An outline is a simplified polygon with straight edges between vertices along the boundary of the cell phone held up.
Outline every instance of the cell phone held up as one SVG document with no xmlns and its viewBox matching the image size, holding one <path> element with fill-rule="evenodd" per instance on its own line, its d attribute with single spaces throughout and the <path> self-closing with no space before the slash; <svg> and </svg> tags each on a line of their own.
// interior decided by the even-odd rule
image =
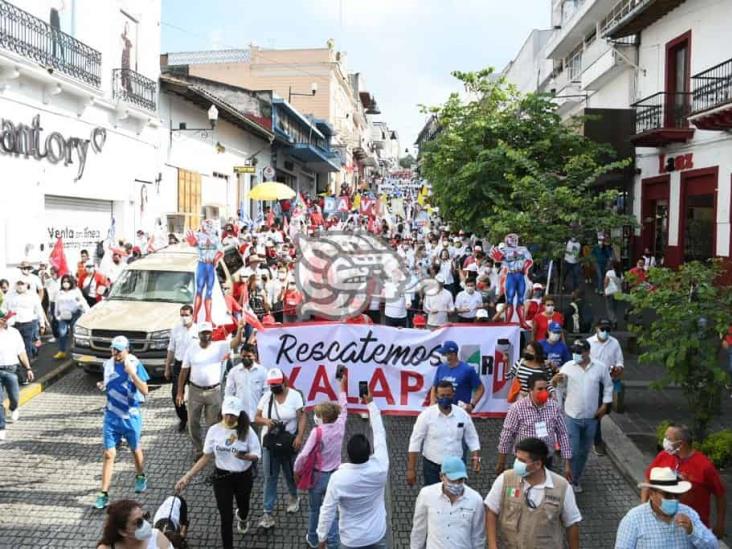
<svg viewBox="0 0 732 549">
<path fill-rule="evenodd" d="M 367 395 L 368 395 L 369 391 L 368 386 L 368 382 L 366 381 L 359 381 L 359 397 L 362 398 Z"/>
<path fill-rule="evenodd" d="M 337 367 L 335 375 L 336 380 L 341 381 L 343 378 L 345 374 L 346 369 L 346 365 L 341 364 L 337 366 Z"/>
</svg>

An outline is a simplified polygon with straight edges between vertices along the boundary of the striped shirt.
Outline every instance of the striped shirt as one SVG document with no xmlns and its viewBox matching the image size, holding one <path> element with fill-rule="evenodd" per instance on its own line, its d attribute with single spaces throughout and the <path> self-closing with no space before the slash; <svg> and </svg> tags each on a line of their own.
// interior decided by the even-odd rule
<svg viewBox="0 0 732 549">
<path fill-rule="evenodd" d="M 551 398 L 542 407 L 537 407 L 528 396 L 520 399 L 511 405 L 504 421 L 499 441 L 498 449 L 501 454 L 510 454 L 514 452 L 515 443 L 529 437 L 539 438 L 545 442 L 551 451 L 558 448 L 565 459 L 571 459 L 572 451 L 564 418 L 559 404 Z M 542 436 L 544 429 L 547 433 Z"/>
<path fill-rule="evenodd" d="M 683 504 L 679 504 L 678 513 L 686 515 L 692 521 L 692 533 L 688 536 L 685 530 L 674 523 L 666 523 L 657 518 L 649 502 L 632 508 L 619 523 L 614 549 L 717 549 L 719 544 L 714 534 L 701 521 L 698 514 L 691 508 Z"/>
<path fill-rule="evenodd" d="M 521 390 L 523 394 L 529 393 L 528 380 L 530 376 L 536 373 L 544 374 L 547 383 L 550 383 L 552 376 L 549 370 L 543 367 L 539 369 L 530 367 L 521 359 L 520 361 L 516 362 L 506 375 L 507 379 L 518 378 L 521 384 Z M 547 388 L 551 395 L 554 391 L 554 387 L 550 384 Z"/>
</svg>

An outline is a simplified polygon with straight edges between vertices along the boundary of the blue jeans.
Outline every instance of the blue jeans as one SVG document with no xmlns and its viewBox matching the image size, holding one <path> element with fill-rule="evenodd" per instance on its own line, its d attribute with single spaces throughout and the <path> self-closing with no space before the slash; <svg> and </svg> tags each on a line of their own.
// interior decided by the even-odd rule
<svg viewBox="0 0 732 549">
<path fill-rule="evenodd" d="M 604 283 L 605 275 L 607 271 L 607 263 L 599 263 L 595 262 L 596 280 L 596 291 L 604 293 Z"/>
<path fill-rule="evenodd" d="M 379 541 L 373 544 L 368 545 L 364 546 L 348 546 L 342 543 L 340 545 L 340 549 L 388 549 L 387 539 L 388 533 Z"/>
<path fill-rule="evenodd" d="M 583 471 L 585 467 L 594 438 L 598 423 L 598 420 L 593 418 L 581 419 L 575 419 L 565 415 L 565 420 L 569 436 L 572 449 L 571 470 L 574 484 L 579 484 Z"/>
<path fill-rule="evenodd" d="M 264 512 L 270 514 L 273 512 L 277 496 L 277 485 L 281 468 L 284 474 L 289 494 L 293 497 L 297 497 L 297 488 L 294 480 L 293 471 L 294 458 L 285 459 L 272 455 L 268 449 L 262 448 L 262 471 L 265 476 L 264 495 Z"/>
<path fill-rule="evenodd" d="M 310 511 L 309 516 L 309 524 L 307 536 L 310 543 L 314 545 L 318 544 L 317 528 L 319 519 L 320 510 L 332 472 L 318 472 L 314 472 L 315 479 L 315 483 L 309 492 Z M 333 522 L 328 533 L 326 545 L 328 549 L 337 549 L 339 544 L 338 525 L 337 517 Z"/>
<path fill-rule="evenodd" d="M 17 370 L 18 366 L 11 366 L 0 369 L 0 430 L 5 430 L 5 411 L 2 402 L 4 399 L 4 391 L 7 391 L 9 403 L 9 410 L 13 411 L 18 408 L 20 391 Z"/>
<path fill-rule="evenodd" d="M 64 353 L 67 351 L 68 347 L 69 334 L 72 328 L 72 320 L 58 320 L 58 343 L 59 351 Z"/>
</svg>

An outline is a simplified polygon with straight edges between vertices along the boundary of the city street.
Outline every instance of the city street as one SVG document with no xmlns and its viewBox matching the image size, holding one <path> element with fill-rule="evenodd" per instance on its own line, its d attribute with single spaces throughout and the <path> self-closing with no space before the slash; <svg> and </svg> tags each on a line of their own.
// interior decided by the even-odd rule
<svg viewBox="0 0 732 549">
<path fill-rule="evenodd" d="M 0 458 L 0 547 L 11 549 L 32 548 L 91 547 L 100 535 L 103 513 L 91 507 L 99 487 L 101 465 L 101 422 L 104 397 L 95 386 L 96 380 L 77 369 L 22 407 L 20 422 L 7 426 L 8 440 L 3 444 Z M 149 488 L 141 497 L 133 493 L 134 474 L 130 453 L 125 449 L 119 451 L 110 496 L 115 499 L 129 497 L 139 499 L 151 513 L 172 491 L 173 484 L 191 464 L 191 446 L 187 437 L 175 431 L 176 419 L 169 398 L 169 385 L 153 389 L 143 409 L 144 422 L 143 439 Z M 612 548 L 617 524 L 627 510 L 638 502 L 636 494 L 606 457 L 598 458 L 593 454 L 590 458 L 584 484 L 585 492 L 577 497 L 584 518 L 581 527 L 582 546 L 597 549 Z M 407 548 L 414 503 L 418 490 L 407 486 L 405 480 L 407 442 L 414 419 L 385 417 L 391 464 L 387 500 L 394 549 Z M 211 489 L 202 473 L 184 493 L 189 503 L 191 519 L 190 540 L 192 547 L 209 548 L 219 546 L 218 516 Z M 253 531 L 245 537 L 246 548 L 302 548 L 307 519 L 307 502 L 303 500 L 300 513 L 295 516 L 285 516 L 284 498 L 279 498 L 275 518 L 282 523 L 267 534 Z M 485 497 L 494 478 L 495 452 L 501 420 L 477 420 L 482 447 L 482 472 L 469 478 L 469 484 Z M 252 496 L 252 518 L 258 520 L 261 513 L 262 484 L 259 478 Z M 347 435 L 365 428 L 366 424 L 357 416 L 350 416 Z"/>
</svg>

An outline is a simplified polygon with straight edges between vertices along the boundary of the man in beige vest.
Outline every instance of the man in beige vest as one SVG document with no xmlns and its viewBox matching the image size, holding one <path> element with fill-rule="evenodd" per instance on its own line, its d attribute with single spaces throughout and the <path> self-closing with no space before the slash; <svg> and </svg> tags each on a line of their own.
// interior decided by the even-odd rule
<svg viewBox="0 0 732 549">
<path fill-rule="evenodd" d="M 565 534 L 569 549 L 579 549 L 579 523 L 582 519 L 576 504 L 574 493 L 565 479 L 547 469 L 548 449 L 544 441 L 534 438 L 525 438 L 516 445 L 514 467 L 498 476 L 484 502 L 486 506 L 486 528 L 489 549 L 498 549 L 500 539 L 500 547 L 508 549 L 540 549 L 563 546 Z"/>
</svg>

